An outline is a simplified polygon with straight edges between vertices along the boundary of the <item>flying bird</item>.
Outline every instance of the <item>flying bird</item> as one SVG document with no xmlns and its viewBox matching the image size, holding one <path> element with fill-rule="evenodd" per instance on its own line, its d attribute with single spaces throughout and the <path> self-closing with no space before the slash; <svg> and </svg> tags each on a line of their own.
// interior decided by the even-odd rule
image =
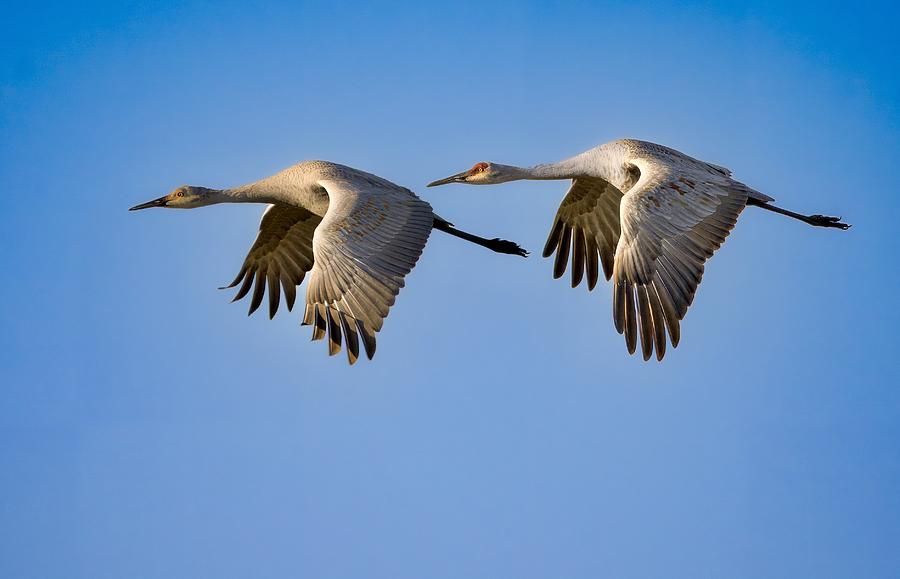
<svg viewBox="0 0 900 579">
<path fill-rule="evenodd" d="M 433 228 L 500 253 L 527 256 L 527 252 L 511 241 L 482 238 L 459 230 L 432 212 L 432 207 L 409 190 L 377 176 L 349 167 L 325 161 L 305 161 L 256 182 L 230 189 L 216 189 L 183 185 L 164 197 L 132 207 L 131 211 L 155 207 L 188 209 L 221 203 L 269 203 L 263 214 L 257 236 L 237 276 L 227 288 L 239 287 L 233 301 L 243 298 L 252 291 L 248 316 L 258 309 L 268 288 L 269 318 L 275 317 L 283 290 L 287 308 L 290 312 L 296 299 L 296 288 L 309 272 L 303 325 L 313 325 L 312 340 L 321 340 L 327 335 L 329 355 L 339 353 L 344 337 L 349 364 L 357 362 L 360 338 L 367 357 L 372 359 L 376 346 L 375 334 L 382 328 L 383 321 L 424 247 Z"/>
<path fill-rule="evenodd" d="M 564 161 L 525 168 L 486 162 L 478 163 L 467 171 L 430 183 L 428 187 L 452 183 L 495 184 L 519 180 L 571 180 L 571 185 L 556 214 L 543 253 L 544 258 L 556 254 L 553 269 L 554 279 L 562 276 L 567 268 L 571 249 L 573 289 L 586 277 L 588 290 L 595 288 L 601 267 L 606 280 L 613 279 L 613 321 L 618 333 L 623 334 L 629 353 L 634 354 L 639 334 L 644 360 L 649 360 L 655 349 L 657 360 L 662 360 L 666 351 L 666 329 L 673 348 L 680 342 L 680 324 L 693 300 L 704 271 L 704 264 L 723 243 L 745 206 L 753 206 L 790 217 L 817 227 L 848 229 L 839 217 L 800 214 L 771 205 L 772 198 L 732 178 L 730 169 L 699 160 L 673 149 L 645 141 L 625 139 L 606 143 Z"/>
</svg>

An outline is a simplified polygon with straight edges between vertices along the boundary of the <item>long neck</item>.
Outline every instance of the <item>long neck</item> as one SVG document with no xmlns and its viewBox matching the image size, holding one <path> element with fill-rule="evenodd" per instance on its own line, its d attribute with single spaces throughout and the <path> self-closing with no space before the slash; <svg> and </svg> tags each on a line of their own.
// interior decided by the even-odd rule
<svg viewBox="0 0 900 579">
<path fill-rule="evenodd" d="M 201 191 L 204 201 L 203 205 L 225 203 L 243 203 L 286 204 L 295 205 L 305 200 L 298 198 L 297 191 L 290 190 L 272 183 L 267 183 L 262 181 L 227 189 L 211 189 L 200 187 L 194 187 Z"/>
<path fill-rule="evenodd" d="M 218 198 L 217 202 L 232 203 L 275 203 L 282 202 L 282 196 L 280 192 L 270 187 L 265 187 L 262 181 L 218 191 L 216 195 Z"/>
<path fill-rule="evenodd" d="M 259 181 L 233 188 L 223 190 L 219 192 L 220 200 L 215 202 L 246 203 L 261 203 L 280 204 L 303 207 L 319 215 L 324 215 L 328 207 L 328 196 L 324 189 L 311 179 L 302 174 L 298 175 L 291 168 Z"/>
<path fill-rule="evenodd" d="M 582 176 L 599 177 L 621 189 L 625 186 L 629 178 L 625 153 L 614 148 L 598 147 L 576 156 L 556 163 L 542 164 L 529 168 L 521 169 L 527 176 L 521 178 L 535 180 L 549 180 L 570 179 Z"/>
<path fill-rule="evenodd" d="M 584 173 L 583 169 L 578 161 L 578 157 L 574 157 L 560 162 L 554 163 L 540 164 L 523 170 L 527 173 L 527 179 L 536 180 L 548 180 L 569 179 Z"/>
<path fill-rule="evenodd" d="M 186 186 L 187 190 L 193 196 L 184 204 L 174 205 L 177 207 L 189 208 L 200 207 L 224 203 L 264 203 L 269 202 L 253 191 L 249 191 L 242 188 L 228 189 L 216 189 L 198 186 Z"/>
</svg>

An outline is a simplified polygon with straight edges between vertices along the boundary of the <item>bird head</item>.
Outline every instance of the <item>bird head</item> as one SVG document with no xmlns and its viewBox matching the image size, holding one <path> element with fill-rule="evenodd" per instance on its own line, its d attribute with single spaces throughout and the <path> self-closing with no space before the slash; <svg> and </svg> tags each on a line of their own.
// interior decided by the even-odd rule
<svg viewBox="0 0 900 579">
<path fill-rule="evenodd" d="M 478 162 L 471 169 L 451 176 L 446 178 L 434 181 L 428 184 L 428 187 L 436 186 L 453 183 L 459 183 L 479 185 L 482 184 L 496 184 L 516 180 L 522 178 L 519 170 L 515 167 L 486 162 Z"/>
<path fill-rule="evenodd" d="M 128 210 L 133 211 L 154 207 L 177 208 L 185 209 L 198 207 L 214 203 L 214 194 L 216 190 L 202 187 L 190 186 L 182 186 L 177 188 L 167 195 L 151 201 L 134 206 Z"/>
</svg>

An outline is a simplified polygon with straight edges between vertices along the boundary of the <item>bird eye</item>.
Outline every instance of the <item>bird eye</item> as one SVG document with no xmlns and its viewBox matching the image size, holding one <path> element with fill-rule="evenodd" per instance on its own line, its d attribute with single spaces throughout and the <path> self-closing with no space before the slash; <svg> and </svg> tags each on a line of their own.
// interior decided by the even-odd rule
<svg viewBox="0 0 900 579">
<path fill-rule="evenodd" d="M 180 191 L 176 193 L 177 198 L 178 197 L 183 197 L 184 193 L 181 191 Z"/>
</svg>

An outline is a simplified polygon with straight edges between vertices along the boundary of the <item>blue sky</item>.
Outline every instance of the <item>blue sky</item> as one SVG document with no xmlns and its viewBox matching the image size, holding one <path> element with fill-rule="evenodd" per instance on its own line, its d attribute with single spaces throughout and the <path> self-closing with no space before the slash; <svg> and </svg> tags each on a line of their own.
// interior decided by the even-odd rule
<svg viewBox="0 0 900 579">
<path fill-rule="evenodd" d="M 315 578 L 892 577 L 900 567 L 900 393 L 897 385 L 898 212 L 900 93 L 896 8 L 890 3 L 825 7 L 819 3 L 531 3 L 287 4 L 90 2 L 7 6 L 0 27 L 0 330 L 0 576 L 22 578 L 311 577 Z M 612 325 L 609 287 L 589 292 L 552 279 L 548 260 L 504 258 L 435 232 L 380 335 L 377 359 L 349 368 L 299 327 L 297 313 L 268 320 L 214 289 L 234 276 L 255 234 L 261 207 L 220 206 L 193 211 L 125 211 L 182 183 L 221 187 L 251 181 L 303 159 L 322 158 L 357 166 L 419 191 L 440 214 L 473 232 L 513 239 L 539 253 L 566 184 L 521 182 L 497 187 L 424 189 L 424 184 L 484 160 L 523 165 L 557 160 L 619 136 L 657 141 L 733 169 L 736 176 L 796 211 L 841 215 L 855 227 L 848 232 L 820 230 L 750 208 L 714 259 L 682 328 L 682 344 L 659 365 L 628 356 Z"/>
</svg>

